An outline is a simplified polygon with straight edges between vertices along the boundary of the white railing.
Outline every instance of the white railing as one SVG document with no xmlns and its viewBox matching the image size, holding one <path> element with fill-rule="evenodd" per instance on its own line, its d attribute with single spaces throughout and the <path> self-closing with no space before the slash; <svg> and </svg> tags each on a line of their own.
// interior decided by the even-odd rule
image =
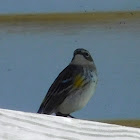
<svg viewBox="0 0 140 140">
<path fill-rule="evenodd" d="M 60 117 L 55 116 L 38 114 L 32 113 L 28 113 L 17 111 L 8 110 L 0 109 L 0 140 L 140 140 L 140 129 L 116 125 L 113 125 L 102 123 L 90 121 Z"/>
</svg>

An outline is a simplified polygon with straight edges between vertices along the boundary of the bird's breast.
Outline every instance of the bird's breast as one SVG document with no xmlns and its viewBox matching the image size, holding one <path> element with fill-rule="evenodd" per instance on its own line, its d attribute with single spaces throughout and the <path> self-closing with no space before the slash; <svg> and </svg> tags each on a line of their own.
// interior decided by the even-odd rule
<svg viewBox="0 0 140 140">
<path fill-rule="evenodd" d="M 65 114 L 69 114 L 76 111 L 81 109 L 86 105 L 93 95 L 96 89 L 97 81 L 97 75 L 93 73 L 92 74 L 93 76 L 89 83 L 83 88 L 80 88 L 73 93 L 70 94 L 63 102 L 58 108 L 57 111 L 62 113 Z"/>
</svg>

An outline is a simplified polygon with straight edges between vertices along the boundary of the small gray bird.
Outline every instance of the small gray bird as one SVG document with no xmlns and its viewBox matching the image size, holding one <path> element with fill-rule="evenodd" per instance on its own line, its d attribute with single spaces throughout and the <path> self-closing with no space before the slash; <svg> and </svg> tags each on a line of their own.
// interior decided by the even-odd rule
<svg viewBox="0 0 140 140">
<path fill-rule="evenodd" d="M 58 76 L 49 89 L 37 113 L 46 114 L 50 114 L 54 113 L 58 116 L 65 116 L 63 117 L 71 116 L 70 113 L 74 112 L 83 108 L 88 102 L 92 96 L 96 89 L 98 79 L 96 67 L 92 58 L 90 54 L 87 50 L 83 49 L 75 49 L 74 54 L 71 62 Z"/>
</svg>

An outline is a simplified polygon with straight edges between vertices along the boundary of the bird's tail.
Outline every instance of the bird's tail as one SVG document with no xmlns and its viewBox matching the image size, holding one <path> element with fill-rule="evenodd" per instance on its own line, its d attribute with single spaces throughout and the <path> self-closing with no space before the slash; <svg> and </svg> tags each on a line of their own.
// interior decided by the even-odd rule
<svg viewBox="0 0 140 140">
<path fill-rule="evenodd" d="M 42 114 L 43 114 L 44 107 L 42 106 L 44 105 L 41 105 L 37 112 L 37 113 Z"/>
<path fill-rule="evenodd" d="M 39 109 L 38 109 L 37 113 L 42 114 L 48 114 L 49 115 L 55 112 L 53 108 L 55 107 L 53 105 L 52 107 L 52 102 L 46 102 L 48 103 L 44 102 L 44 99 L 42 103 L 43 104 L 41 104 Z M 54 102 L 54 101 L 53 100 L 53 102 Z"/>
<path fill-rule="evenodd" d="M 43 103 L 42 103 L 40 107 L 37 112 L 37 113 L 42 114 L 48 114 L 49 115 L 53 113 L 53 110 L 45 107 Z"/>
</svg>

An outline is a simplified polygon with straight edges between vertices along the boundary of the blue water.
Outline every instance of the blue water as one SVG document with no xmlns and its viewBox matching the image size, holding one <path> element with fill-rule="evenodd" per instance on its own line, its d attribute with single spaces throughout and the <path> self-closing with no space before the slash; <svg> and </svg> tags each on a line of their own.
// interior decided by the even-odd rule
<svg viewBox="0 0 140 140">
<path fill-rule="evenodd" d="M 138 0 L 112 0 L 108 0 L 104 1 L 100 0 L 82 0 L 78 1 L 72 0 L 50 0 L 14 0 L 14 4 L 12 0 L 0 0 L 0 13 L 8 14 L 15 13 L 56 13 L 61 12 L 59 13 L 66 12 L 82 12 L 105 11 L 136 11 L 140 10 L 140 1 Z"/>
<path fill-rule="evenodd" d="M 34 23 L 30 22 L 20 23 L 0 23 L 0 108 L 19 110 L 29 112 L 36 112 L 38 109 L 48 89 L 58 74 L 68 65 L 72 58 L 73 52 L 76 48 L 84 48 L 90 51 L 97 67 L 99 79 L 96 93 L 85 108 L 73 114 L 75 117 L 89 119 L 129 119 L 140 118 L 140 45 L 140 20 L 135 21 L 126 21 L 125 24 L 120 24 L 120 21 L 116 21 L 109 23 L 100 24 L 92 22 L 85 23 L 75 22 L 67 23 L 63 22 L 47 23 Z"/>
</svg>

